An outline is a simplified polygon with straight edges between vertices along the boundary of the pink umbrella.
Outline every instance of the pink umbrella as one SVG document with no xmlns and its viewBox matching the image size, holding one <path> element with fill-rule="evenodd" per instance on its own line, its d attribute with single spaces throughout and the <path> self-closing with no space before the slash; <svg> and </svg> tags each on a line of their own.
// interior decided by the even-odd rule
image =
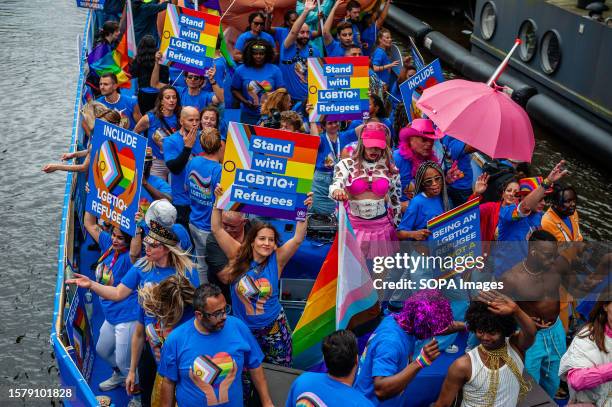
<svg viewBox="0 0 612 407">
<path fill-rule="evenodd" d="M 530 163 L 535 145 L 533 129 L 527 113 L 497 86 L 494 81 L 500 76 L 514 51 L 521 42 L 517 39 L 515 45 L 497 69 L 487 84 L 458 79 L 441 83 L 425 90 L 416 105 L 431 119 L 442 132 L 462 141 L 493 158 L 507 158 Z"/>
</svg>

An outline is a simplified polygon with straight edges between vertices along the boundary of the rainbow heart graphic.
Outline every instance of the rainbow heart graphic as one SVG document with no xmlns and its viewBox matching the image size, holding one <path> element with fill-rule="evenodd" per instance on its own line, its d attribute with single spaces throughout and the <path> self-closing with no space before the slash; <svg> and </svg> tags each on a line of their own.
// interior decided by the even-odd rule
<svg viewBox="0 0 612 407">
<path fill-rule="evenodd" d="M 195 359 L 193 365 L 193 370 L 196 377 L 207 383 L 212 385 L 217 379 L 222 380 L 231 372 L 234 362 L 231 356 L 225 352 L 221 352 L 212 357 L 205 355 L 200 356 Z"/>
<path fill-rule="evenodd" d="M 133 151 L 129 147 L 125 147 L 118 151 L 116 146 L 112 141 L 108 140 L 101 145 L 97 164 L 107 189 L 115 195 L 119 195 L 123 192 L 134 182 L 136 163 Z"/>
<path fill-rule="evenodd" d="M 260 298 L 266 298 L 270 296 L 271 294 L 271 285 L 269 281 L 265 278 L 261 278 L 256 280 L 255 279 L 255 284 L 258 289 Z"/>
<path fill-rule="evenodd" d="M 325 403 L 315 394 L 311 392 L 306 392 L 299 395 L 296 403 L 296 407 L 327 407 L 326 403 Z"/>
</svg>

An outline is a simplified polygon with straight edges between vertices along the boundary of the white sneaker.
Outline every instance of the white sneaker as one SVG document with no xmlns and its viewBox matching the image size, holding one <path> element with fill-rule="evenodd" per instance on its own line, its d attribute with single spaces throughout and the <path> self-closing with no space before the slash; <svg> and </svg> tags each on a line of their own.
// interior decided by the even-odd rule
<svg viewBox="0 0 612 407">
<path fill-rule="evenodd" d="M 120 374 L 121 373 L 114 370 L 112 376 L 108 379 L 104 381 L 99 384 L 99 389 L 102 391 L 109 391 L 116 388 L 120 386 L 125 386 L 125 377 Z"/>
<path fill-rule="evenodd" d="M 141 400 L 140 396 L 136 396 L 132 398 L 128 404 L 128 407 L 141 407 Z"/>
<path fill-rule="evenodd" d="M 458 346 L 456 345 L 451 345 L 446 349 L 446 353 L 453 354 L 458 352 L 459 350 Z"/>
</svg>

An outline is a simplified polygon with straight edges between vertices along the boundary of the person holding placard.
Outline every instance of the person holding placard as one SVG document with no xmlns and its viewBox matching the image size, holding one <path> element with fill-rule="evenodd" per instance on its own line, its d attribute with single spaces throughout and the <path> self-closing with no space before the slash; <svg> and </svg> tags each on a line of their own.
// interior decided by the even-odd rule
<svg viewBox="0 0 612 407">
<path fill-rule="evenodd" d="M 392 162 L 390 146 L 390 130 L 381 123 L 372 122 L 363 126 L 356 149 L 350 158 L 343 159 L 335 166 L 333 183 L 329 188 L 329 196 L 338 201 L 344 201 L 347 208 L 348 215 L 359 242 L 367 258 L 391 255 L 397 250 L 395 228 L 401 218 L 400 201 L 401 185 L 399 173 Z"/>
<path fill-rule="evenodd" d="M 307 220 L 297 222 L 294 237 L 279 247 L 279 233 L 271 224 L 260 222 L 254 223 L 241 244 L 222 227 L 222 209 L 214 208 L 210 225 L 219 245 L 230 261 L 227 267 L 217 275 L 221 282 L 230 285 L 234 315 L 245 323 L 254 335 L 265 355 L 265 362 L 290 368 L 292 359 L 292 344 L 290 330 L 285 313 L 280 303 L 279 280 L 284 268 L 305 239 L 307 228 Z M 308 193 L 308 197 L 303 204 L 309 207 L 312 203 L 312 193 Z M 215 194 L 218 198 L 224 193 L 220 185 L 216 187 Z"/>
</svg>

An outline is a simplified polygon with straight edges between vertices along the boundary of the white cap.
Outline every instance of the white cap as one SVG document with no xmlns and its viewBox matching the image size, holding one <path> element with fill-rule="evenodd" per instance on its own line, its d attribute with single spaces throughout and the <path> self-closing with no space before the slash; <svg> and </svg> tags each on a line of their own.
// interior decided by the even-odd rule
<svg viewBox="0 0 612 407">
<path fill-rule="evenodd" d="M 150 222 L 153 220 L 165 227 L 170 228 L 175 224 L 177 216 L 177 210 L 169 201 L 165 199 L 160 199 L 162 200 L 157 200 L 151 203 L 145 215 L 145 221 L 148 226 L 150 226 Z"/>
</svg>

